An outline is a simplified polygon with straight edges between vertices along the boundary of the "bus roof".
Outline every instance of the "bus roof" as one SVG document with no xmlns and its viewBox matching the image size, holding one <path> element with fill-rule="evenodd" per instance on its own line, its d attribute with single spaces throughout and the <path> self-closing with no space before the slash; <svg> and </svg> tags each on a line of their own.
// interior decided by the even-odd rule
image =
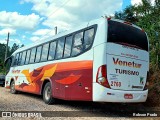
<svg viewBox="0 0 160 120">
<path fill-rule="evenodd" d="M 61 32 L 57 34 L 52 37 L 44 39 L 41 40 L 36 43 L 33 43 L 29 45 L 23 47 L 16 50 L 13 54 L 17 54 L 16 53 L 21 51 L 26 50 L 35 46 L 42 44 L 46 42 L 49 42 L 51 40 L 58 39 L 56 38 L 62 37 L 68 34 L 68 35 L 79 30 L 84 28 L 88 26 L 89 24 L 89 22 L 85 22 L 79 26 L 69 30 L 62 32 Z M 100 19 L 92 20 L 92 24 L 89 25 L 98 24 L 99 21 L 104 20 L 104 18 L 102 19 L 101 17 Z"/>
<path fill-rule="evenodd" d="M 23 47 L 16 50 L 12 55 L 16 54 L 16 53 L 21 51 L 26 50 L 35 46 L 41 45 L 42 44 L 46 42 L 48 42 L 52 40 L 56 39 L 60 37 L 62 37 L 68 34 L 68 35 L 79 30 L 92 25 L 101 23 L 101 21 L 104 21 L 108 18 L 102 17 L 98 19 L 97 19 L 87 22 L 85 22 L 79 26 L 69 30 L 61 32 L 57 34 L 52 37 L 44 39 L 41 40 L 36 43 L 33 43 L 29 45 Z M 113 17 L 111 20 L 124 23 L 125 21 L 117 19 L 113 19 Z M 133 24 L 132 25 L 132 26 L 137 28 L 140 29 L 142 29 L 137 26 Z"/>
</svg>

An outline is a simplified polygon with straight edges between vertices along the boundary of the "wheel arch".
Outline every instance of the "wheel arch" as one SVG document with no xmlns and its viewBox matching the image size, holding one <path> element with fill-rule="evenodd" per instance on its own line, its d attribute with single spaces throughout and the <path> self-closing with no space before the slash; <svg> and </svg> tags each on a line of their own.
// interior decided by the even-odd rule
<svg viewBox="0 0 160 120">
<path fill-rule="evenodd" d="M 44 94 L 43 93 L 44 88 L 46 84 L 46 83 L 50 82 L 51 83 L 51 87 L 52 87 L 52 83 L 51 79 L 47 78 L 45 79 L 44 80 L 41 87 L 40 95 Z"/>
<path fill-rule="evenodd" d="M 10 83 L 10 87 L 11 85 L 12 81 L 15 81 L 14 78 L 11 78 Z"/>
</svg>

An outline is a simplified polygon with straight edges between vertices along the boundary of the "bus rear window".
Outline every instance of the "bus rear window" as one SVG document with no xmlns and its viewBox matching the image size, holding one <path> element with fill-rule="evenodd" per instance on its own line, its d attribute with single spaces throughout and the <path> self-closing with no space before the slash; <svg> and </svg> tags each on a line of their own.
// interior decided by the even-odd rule
<svg viewBox="0 0 160 120">
<path fill-rule="evenodd" d="M 149 51 L 148 50 L 148 43 L 147 38 L 145 32 L 144 32 L 141 30 L 132 26 L 122 23 L 115 21 L 109 20 L 108 23 L 108 42 L 112 42 L 114 43 L 128 45 L 139 48 L 143 50 Z"/>
</svg>

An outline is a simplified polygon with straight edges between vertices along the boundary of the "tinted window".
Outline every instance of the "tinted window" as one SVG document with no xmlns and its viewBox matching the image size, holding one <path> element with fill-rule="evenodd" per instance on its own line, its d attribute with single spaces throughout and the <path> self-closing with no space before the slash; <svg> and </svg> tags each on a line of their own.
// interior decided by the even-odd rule
<svg viewBox="0 0 160 120">
<path fill-rule="evenodd" d="M 58 59 L 62 58 L 63 54 L 64 44 L 64 38 L 60 38 L 62 39 L 58 40 L 58 43 L 56 55 L 56 59 Z"/>
<path fill-rule="evenodd" d="M 17 65 L 20 65 L 22 57 L 22 53 L 19 53 L 19 56 Z"/>
<path fill-rule="evenodd" d="M 19 52 L 18 55 L 17 53 L 14 61 L 14 66 L 17 65 L 19 56 Z"/>
<path fill-rule="evenodd" d="M 27 53 L 25 64 L 28 64 L 29 62 L 30 54 L 30 50 L 28 50 Z"/>
<path fill-rule="evenodd" d="M 109 22 L 108 20 L 108 42 L 114 42 L 114 43 L 130 45 L 134 47 L 137 47 L 144 50 L 148 51 L 148 45 L 147 38 L 145 32 L 144 32 L 141 30 L 130 25 L 125 24 L 118 22 L 110 20 Z"/>
<path fill-rule="evenodd" d="M 20 64 L 23 65 L 25 62 L 26 55 L 26 51 L 24 51 L 22 55 L 22 59 Z"/>
<path fill-rule="evenodd" d="M 36 48 L 32 48 L 31 51 L 30 62 L 28 63 L 34 63 L 36 51 Z"/>
<path fill-rule="evenodd" d="M 72 36 L 68 36 L 70 37 L 66 37 L 65 45 L 64 56 L 65 57 L 69 57 L 71 53 L 72 41 Z"/>
<path fill-rule="evenodd" d="M 72 56 L 74 56 L 82 52 L 83 50 L 83 43 L 82 45 L 83 41 L 83 32 L 79 32 L 81 33 L 77 33 L 74 37 L 74 43 L 72 52 Z"/>
<path fill-rule="evenodd" d="M 92 45 L 94 36 L 94 28 L 93 28 L 91 29 L 90 29 L 86 31 L 85 30 L 84 37 L 84 48 L 86 49 L 90 47 Z"/>
<path fill-rule="evenodd" d="M 40 47 L 37 47 L 36 58 L 35 57 L 35 62 L 39 62 L 40 60 L 41 54 L 42 46 L 38 46 Z"/>
<path fill-rule="evenodd" d="M 47 59 L 48 53 L 49 43 L 45 44 L 44 43 L 42 50 L 41 61 L 46 61 Z"/>
<path fill-rule="evenodd" d="M 48 60 L 50 60 L 54 59 L 55 55 L 56 47 L 56 41 L 52 42 L 51 41 L 50 46 L 49 53 Z"/>
</svg>

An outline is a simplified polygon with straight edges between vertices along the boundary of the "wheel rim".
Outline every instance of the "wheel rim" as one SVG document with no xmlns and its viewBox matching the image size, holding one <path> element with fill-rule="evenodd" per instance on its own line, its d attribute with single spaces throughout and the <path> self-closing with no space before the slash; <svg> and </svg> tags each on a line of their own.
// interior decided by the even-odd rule
<svg viewBox="0 0 160 120">
<path fill-rule="evenodd" d="M 11 86 L 11 91 L 14 92 L 15 91 L 15 87 L 13 86 L 15 86 L 14 81 Z"/>
<path fill-rule="evenodd" d="M 45 91 L 45 96 L 46 100 L 49 100 L 51 96 L 51 88 L 48 86 Z"/>
</svg>

